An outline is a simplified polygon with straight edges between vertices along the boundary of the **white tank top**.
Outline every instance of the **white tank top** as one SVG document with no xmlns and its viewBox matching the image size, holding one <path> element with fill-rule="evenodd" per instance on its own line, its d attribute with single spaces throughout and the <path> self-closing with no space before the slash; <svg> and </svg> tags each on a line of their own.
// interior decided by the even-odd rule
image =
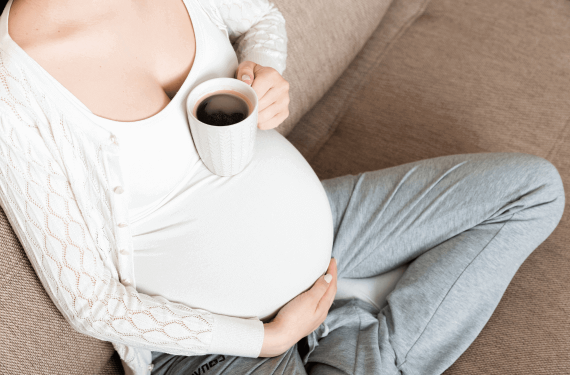
<svg viewBox="0 0 570 375">
<path fill-rule="evenodd" d="M 160 295 L 172 301 L 220 314 L 246 318 L 255 317 L 266 321 L 291 299 L 311 286 L 318 277 L 326 271 L 330 260 L 333 240 L 332 216 L 325 191 L 314 171 L 292 144 L 275 130 L 258 130 L 253 159 L 243 172 L 231 177 L 221 177 L 211 173 L 201 161 L 192 139 L 186 114 L 185 101 L 191 89 L 206 80 L 218 77 L 233 77 L 238 65 L 236 54 L 225 33 L 212 22 L 204 11 L 193 1 L 185 0 L 196 37 L 196 56 L 189 75 L 173 99 L 161 112 L 147 119 L 131 122 L 114 121 L 91 114 L 94 121 L 117 135 L 121 153 L 120 159 L 126 188 L 130 196 L 129 219 L 134 248 L 134 266 L 137 291 L 152 295 Z"/>
</svg>

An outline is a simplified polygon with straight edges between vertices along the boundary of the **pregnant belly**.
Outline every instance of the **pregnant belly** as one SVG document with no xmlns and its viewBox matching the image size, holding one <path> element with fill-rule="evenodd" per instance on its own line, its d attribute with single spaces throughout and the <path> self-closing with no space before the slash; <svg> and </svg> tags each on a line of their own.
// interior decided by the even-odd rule
<svg viewBox="0 0 570 375">
<path fill-rule="evenodd" d="M 280 308 L 297 295 L 311 287 L 315 280 L 326 271 L 330 260 L 333 241 L 333 223 L 328 199 L 320 181 L 310 166 L 293 145 L 275 130 L 258 131 L 255 151 L 251 162 L 240 174 L 230 177 L 220 177 L 211 173 L 200 161 L 182 186 L 166 203 L 150 214 L 132 224 L 136 286 L 138 291 L 151 295 L 160 295 L 171 301 L 221 314 L 239 317 L 256 317 L 267 322 Z"/>
</svg>

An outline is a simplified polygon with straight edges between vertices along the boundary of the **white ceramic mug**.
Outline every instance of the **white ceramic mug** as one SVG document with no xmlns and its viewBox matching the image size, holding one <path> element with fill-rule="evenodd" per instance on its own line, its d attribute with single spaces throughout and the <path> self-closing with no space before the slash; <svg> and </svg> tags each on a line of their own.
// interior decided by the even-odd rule
<svg viewBox="0 0 570 375">
<path fill-rule="evenodd" d="M 199 155 L 206 166 L 212 173 L 221 176 L 232 176 L 242 171 L 251 161 L 254 151 L 257 132 L 258 110 L 258 99 L 254 89 L 245 83 L 237 79 L 224 77 L 207 80 L 193 88 L 186 100 L 186 109 L 192 137 Z M 218 93 L 229 93 L 245 100 L 249 109 L 249 114 L 244 120 L 231 125 L 219 126 L 207 124 L 197 119 L 197 107 L 205 98 Z"/>
</svg>

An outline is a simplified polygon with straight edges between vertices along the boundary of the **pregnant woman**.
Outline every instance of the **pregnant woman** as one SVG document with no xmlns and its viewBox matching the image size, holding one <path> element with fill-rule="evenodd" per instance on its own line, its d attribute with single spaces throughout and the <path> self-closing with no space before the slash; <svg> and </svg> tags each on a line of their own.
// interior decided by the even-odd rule
<svg viewBox="0 0 570 375">
<path fill-rule="evenodd" d="M 516 153 L 487 153 L 449 156 L 320 181 L 302 155 L 274 129 L 288 116 L 288 83 L 282 78 L 287 54 L 285 21 L 275 5 L 265 0 L 117 0 L 9 0 L 0 18 L 0 202 L 44 288 L 68 322 L 81 333 L 113 343 L 128 374 L 441 374 L 466 350 L 486 324 L 519 266 L 552 232 L 562 216 L 565 198 L 561 179 L 554 165 L 538 156 Z M 233 77 L 249 83 L 259 96 L 259 119 L 255 153 L 250 164 L 240 174 L 226 178 L 212 174 L 199 159 L 188 125 L 184 103 L 190 91 L 202 82 L 215 77 Z M 380 311 L 363 300 L 334 300 L 338 278 L 366 278 L 387 272 L 412 261 Z"/>
</svg>

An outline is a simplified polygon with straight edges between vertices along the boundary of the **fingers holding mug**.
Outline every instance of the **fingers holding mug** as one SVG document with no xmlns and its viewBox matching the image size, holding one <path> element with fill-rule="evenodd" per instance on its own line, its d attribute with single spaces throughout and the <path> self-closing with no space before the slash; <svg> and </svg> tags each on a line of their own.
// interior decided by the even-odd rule
<svg viewBox="0 0 570 375">
<path fill-rule="evenodd" d="M 289 97 L 287 96 L 285 97 L 281 97 L 275 102 L 258 113 L 258 127 L 262 130 L 272 129 L 280 125 L 289 115 L 289 111 L 288 107 L 289 101 Z"/>
<path fill-rule="evenodd" d="M 289 104 L 290 100 L 289 93 L 289 82 L 285 80 L 277 70 L 268 66 L 264 66 L 248 61 L 244 61 L 238 67 L 236 73 L 236 77 L 251 85 L 256 93 L 259 102 L 258 107 L 258 128 L 262 130 L 266 130 L 274 128 L 281 124 L 289 115 Z M 252 80 L 251 82 L 248 77 Z"/>
</svg>

